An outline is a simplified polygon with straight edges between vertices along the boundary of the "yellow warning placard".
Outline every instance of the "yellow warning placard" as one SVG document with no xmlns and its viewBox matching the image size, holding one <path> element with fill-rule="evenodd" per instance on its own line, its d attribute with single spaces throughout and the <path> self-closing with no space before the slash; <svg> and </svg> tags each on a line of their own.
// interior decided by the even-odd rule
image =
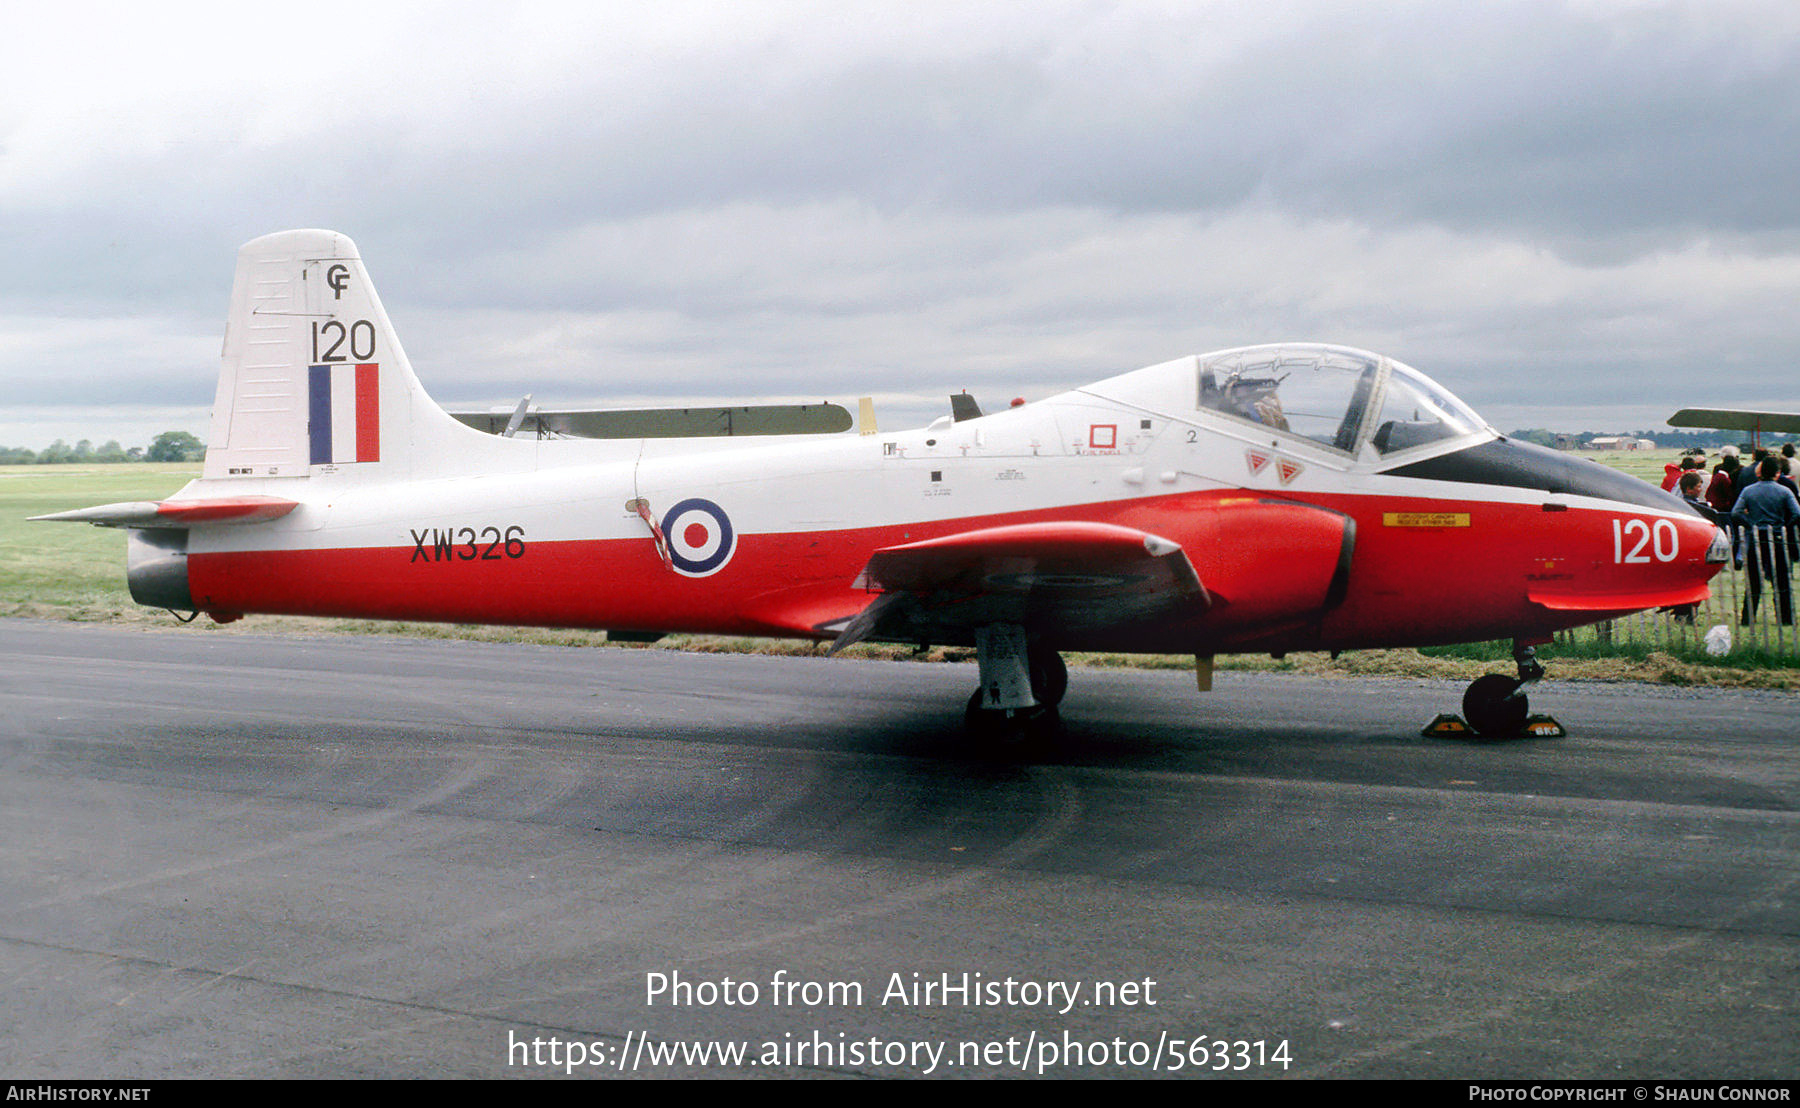
<svg viewBox="0 0 1800 1108">
<path fill-rule="evenodd" d="M 1419 528 L 1453 528 L 1470 526 L 1471 518 L 1470 513 L 1392 512 L 1383 514 L 1383 526 L 1392 527 Z"/>
</svg>

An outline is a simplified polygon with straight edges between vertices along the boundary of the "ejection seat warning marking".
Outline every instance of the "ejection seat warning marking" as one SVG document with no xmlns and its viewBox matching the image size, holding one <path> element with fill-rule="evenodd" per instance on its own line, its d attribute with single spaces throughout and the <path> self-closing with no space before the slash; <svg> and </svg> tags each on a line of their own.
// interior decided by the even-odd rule
<svg viewBox="0 0 1800 1108">
<path fill-rule="evenodd" d="M 1383 514 L 1383 525 L 1389 527 L 1418 528 L 1453 528 L 1470 526 L 1471 514 L 1465 513 L 1396 512 Z"/>
</svg>

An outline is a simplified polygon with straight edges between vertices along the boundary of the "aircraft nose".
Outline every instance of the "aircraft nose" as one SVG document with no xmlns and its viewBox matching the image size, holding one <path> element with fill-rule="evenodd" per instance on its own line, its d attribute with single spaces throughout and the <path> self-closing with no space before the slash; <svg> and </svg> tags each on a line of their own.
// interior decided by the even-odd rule
<svg viewBox="0 0 1800 1108">
<path fill-rule="evenodd" d="M 1679 511 L 1692 514 L 1698 522 L 1707 523 L 1680 497 L 1644 480 L 1591 460 L 1567 455 L 1559 455 L 1565 467 L 1563 478 L 1566 487 L 1559 491 L 1648 508 Z"/>
<path fill-rule="evenodd" d="M 1596 610 L 1609 607 L 1624 610 L 1685 603 L 1704 598 L 1704 586 L 1729 556 L 1729 547 L 1720 530 L 1680 498 L 1651 483 L 1598 463 L 1524 441 L 1498 439 L 1386 471 L 1398 476 L 1535 490 L 1587 499 L 1589 510 L 1567 513 L 1558 526 L 1565 539 L 1597 554 L 1590 577 L 1576 591 L 1594 594 L 1578 603 L 1563 595 L 1558 602 Z"/>
<path fill-rule="evenodd" d="M 1649 509 L 1691 513 L 1691 509 L 1678 497 L 1644 480 L 1600 464 L 1528 442 L 1508 439 L 1498 439 L 1387 471 L 1393 475 L 1531 489 L 1581 496 Z"/>
<path fill-rule="evenodd" d="M 1724 531 L 1681 498 L 1640 479 L 1587 459 L 1567 457 L 1567 493 L 1615 502 L 1625 513 L 1614 520 L 1615 540 L 1614 560 L 1626 567 L 1636 567 L 1640 573 L 1655 566 L 1655 575 L 1675 586 L 1698 586 L 1710 580 L 1730 557 L 1730 545 Z M 1662 516 L 1646 519 L 1637 513 L 1642 507 L 1682 513 L 1672 518 Z"/>
<path fill-rule="evenodd" d="M 1721 569 L 1731 559 L 1732 553 L 1730 538 L 1724 529 L 1715 525 L 1709 520 L 1697 517 L 1692 520 L 1682 520 L 1678 525 L 1683 533 L 1682 548 L 1703 549 L 1705 553 L 1698 564 L 1702 573 L 1701 580 L 1708 580 Z"/>
</svg>

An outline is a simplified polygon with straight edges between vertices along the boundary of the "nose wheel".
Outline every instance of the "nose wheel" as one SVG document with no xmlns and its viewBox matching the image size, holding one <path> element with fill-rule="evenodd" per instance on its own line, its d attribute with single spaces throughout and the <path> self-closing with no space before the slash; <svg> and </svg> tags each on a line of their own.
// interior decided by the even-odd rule
<svg viewBox="0 0 1800 1108">
<path fill-rule="evenodd" d="M 1526 733 L 1556 736 L 1564 733 L 1560 725 L 1548 716 L 1531 716 L 1526 690 L 1545 675 L 1545 669 L 1536 658 L 1535 646 L 1516 642 L 1514 648 L 1517 676 L 1511 677 L 1501 674 L 1489 674 L 1477 679 L 1466 690 L 1461 701 L 1466 727 L 1482 737 L 1491 739 L 1516 736 Z M 1442 716 L 1426 729 L 1426 734 L 1446 735 L 1455 733 L 1461 720 Z"/>
<path fill-rule="evenodd" d="M 1463 715 L 1476 733 L 1489 738 L 1518 735 L 1529 717 L 1529 706 L 1522 681 L 1502 674 L 1488 674 L 1474 681 L 1466 690 L 1462 699 Z"/>
</svg>

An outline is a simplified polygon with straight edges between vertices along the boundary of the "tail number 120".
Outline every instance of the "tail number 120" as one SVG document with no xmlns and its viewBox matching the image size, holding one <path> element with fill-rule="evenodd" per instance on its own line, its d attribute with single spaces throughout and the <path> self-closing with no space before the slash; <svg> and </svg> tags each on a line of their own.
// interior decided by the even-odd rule
<svg viewBox="0 0 1800 1108">
<path fill-rule="evenodd" d="M 1622 521 L 1615 517 L 1613 524 L 1615 564 L 1646 564 L 1652 561 L 1651 553 L 1658 562 L 1672 562 L 1679 552 L 1679 534 L 1673 522 L 1667 519 L 1657 519 L 1653 525 L 1640 517 Z"/>
<path fill-rule="evenodd" d="M 312 325 L 312 362 L 317 363 L 367 361 L 373 357 L 376 343 L 376 331 L 372 321 L 358 319 L 347 326 L 342 322 L 334 319 L 321 324 L 315 321 Z"/>
</svg>

